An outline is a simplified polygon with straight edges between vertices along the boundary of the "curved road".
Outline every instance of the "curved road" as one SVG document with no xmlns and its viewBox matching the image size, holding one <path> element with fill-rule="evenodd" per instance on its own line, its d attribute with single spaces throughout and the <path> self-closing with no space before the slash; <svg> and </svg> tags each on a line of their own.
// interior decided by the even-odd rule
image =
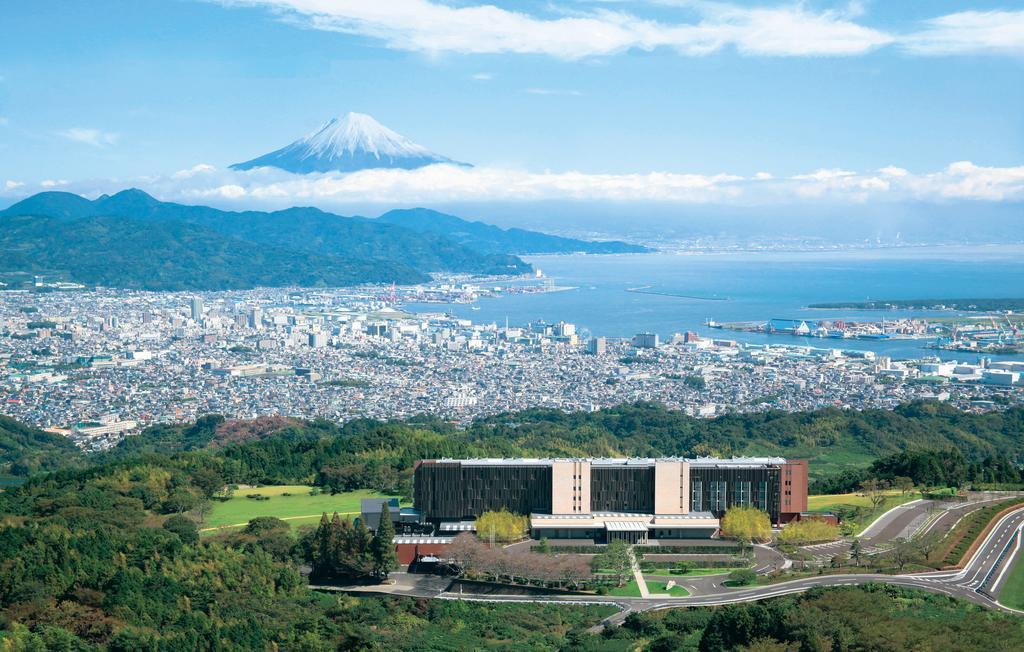
<svg viewBox="0 0 1024 652">
<path fill-rule="evenodd" d="M 392 585 L 336 587 L 310 587 L 327 590 L 379 592 L 416 597 L 501 602 L 543 602 L 561 604 L 605 604 L 618 606 L 620 611 L 604 620 L 601 626 L 621 623 L 630 612 L 681 607 L 720 605 L 761 600 L 806 591 L 815 587 L 854 585 L 878 582 L 935 592 L 971 601 L 988 608 L 1020 615 L 1024 613 L 1001 605 L 997 602 L 998 589 L 1024 536 L 1024 506 L 1008 514 L 999 520 L 963 569 L 958 570 L 894 575 L 867 573 L 825 575 L 748 588 L 730 588 L 722 585 L 725 575 L 688 578 L 681 576 L 671 578 L 692 593 L 686 597 L 652 596 L 646 599 L 589 595 L 516 596 L 473 594 L 451 592 L 451 579 L 435 576 L 394 573 Z M 950 529 L 967 512 L 996 500 L 1004 500 L 1009 496 L 1001 495 L 936 510 L 928 501 L 916 501 L 886 513 L 866 530 L 863 536 L 873 545 L 881 544 L 908 532 L 922 534 L 937 528 Z"/>
</svg>

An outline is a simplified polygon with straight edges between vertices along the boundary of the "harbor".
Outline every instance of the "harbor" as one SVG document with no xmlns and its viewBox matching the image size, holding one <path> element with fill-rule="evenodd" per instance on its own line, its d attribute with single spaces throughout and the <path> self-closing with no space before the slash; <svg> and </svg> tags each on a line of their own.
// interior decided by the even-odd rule
<svg viewBox="0 0 1024 652">
<path fill-rule="evenodd" d="M 747 321 L 719 323 L 711 319 L 705 321 L 705 326 L 710 328 L 769 335 L 876 341 L 903 340 L 922 340 L 922 348 L 983 354 L 1015 354 L 1024 350 L 1023 322 L 1012 322 L 1010 315 L 1001 315 L 1002 324 L 994 315 L 984 317 L 960 318 L 905 318 L 857 321 L 840 319 L 822 320 L 773 318 L 766 321 Z"/>
</svg>

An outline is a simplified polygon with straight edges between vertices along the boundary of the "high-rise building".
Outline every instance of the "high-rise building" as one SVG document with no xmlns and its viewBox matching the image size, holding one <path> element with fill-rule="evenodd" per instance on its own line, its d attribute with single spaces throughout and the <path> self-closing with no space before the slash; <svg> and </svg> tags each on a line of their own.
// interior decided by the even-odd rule
<svg viewBox="0 0 1024 652">
<path fill-rule="evenodd" d="M 201 321 L 203 314 L 203 302 L 201 297 L 196 296 L 191 299 L 191 318 L 195 321 Z"/>
<path fill-rule="evenodd" d="M 659 336 L 655 333 L 644 332 L 646 333 L 640 333 L 634 336 L 632 340 L 632 345 L 637 348 L 645 348 L 656 349 L 659 345 Z"/>
<path fill-rule="evenodd" d="M 603 337 L 594 337 L 589 340 L 587 350 L 591 355 L 603 355 L 606 351 L 606 339 Z"/>
<path fill-rule="evenodd" d="M 321 348 L 327 345 L 327 334 L 322 332 L 309 333 L 308 340 L 309 346 L 313 348 Z"/>
<path fill-rule="evenodd" d="M 252 307 L 248 313 L 248 325 L 250 328 L 257 329 L 262 327 L 262 322 L 263 318 L 262 311 L 259 307 Z"/>
</svg>

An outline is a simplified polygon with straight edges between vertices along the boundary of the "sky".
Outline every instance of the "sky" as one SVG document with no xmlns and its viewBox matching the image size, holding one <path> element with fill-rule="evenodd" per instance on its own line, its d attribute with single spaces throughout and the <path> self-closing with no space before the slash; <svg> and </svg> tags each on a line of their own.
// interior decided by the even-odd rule
<svg viewBox="0 0 1024 652">
<path fill-rule="evenodd" d="M 968 201 L 1014 203 L 1024 199 L 1024 7 L 1019 1 L 827 2 L 822 0 L 743 2 L 572 0 L 529 1 L 425 0 L 35 0 L 0 4 L 0 202 L 8 203 L 43 189 L 62 189 L 92 195 L 137 185 L 165 199 L 243 207 L 451 202 L 593 201 L 744 205 L 831 201 L 856 203 Z M 233 173 L 226 166 L 282 147 L 332 117 L 360 111 L 432 150 L 476 167 L 433 166 L 418 170 L 298 176 L 268 171 Z"/>
</svg>

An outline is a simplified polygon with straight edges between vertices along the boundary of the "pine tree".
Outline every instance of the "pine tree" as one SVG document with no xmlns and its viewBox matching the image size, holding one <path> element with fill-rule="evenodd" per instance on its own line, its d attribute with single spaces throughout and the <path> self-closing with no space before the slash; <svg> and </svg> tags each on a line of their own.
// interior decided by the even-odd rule
<svg viewBox="0 0 1024 652">
<path fill-rule="evenodd" d="M 341 519 L 338 513 L 334 512 L 329 528 L 328 548 L 329 546 L 329 574 L 333 576 L 344 575 L 344 566 L 346 538 L 345 533 L 345 524 Z"/>
<path fill-rule="evenodd" d="M 397 569 L 398 563 L 393 541 L 395 532 L 388 505 L 384 503 L 380 515 L 380 520 L 376 534 L 371 543 L 374 575 L 381 579 L 386 579 L 391 571 Z"/>
<path fill-rule="evenodd" d="M 330 524 L 326 512 L 324 512 L 314 536 L 312 550 L 312 573 L 314 577 L 321 577 L 331 574 L 332 566 L 333 552 L 330 540 L 331 535 Z"/>
<path fill-rule="evenodd" d="M 357 519 L 355 525 L 352 529 L 352 547 L 351 560 L 355 573 L 361 576 L 366 575 L 372 575 L 374 571 L 374 561 L 371 547 L 373 535 L 365 525 L 362 519 Z"/>
</svg>

